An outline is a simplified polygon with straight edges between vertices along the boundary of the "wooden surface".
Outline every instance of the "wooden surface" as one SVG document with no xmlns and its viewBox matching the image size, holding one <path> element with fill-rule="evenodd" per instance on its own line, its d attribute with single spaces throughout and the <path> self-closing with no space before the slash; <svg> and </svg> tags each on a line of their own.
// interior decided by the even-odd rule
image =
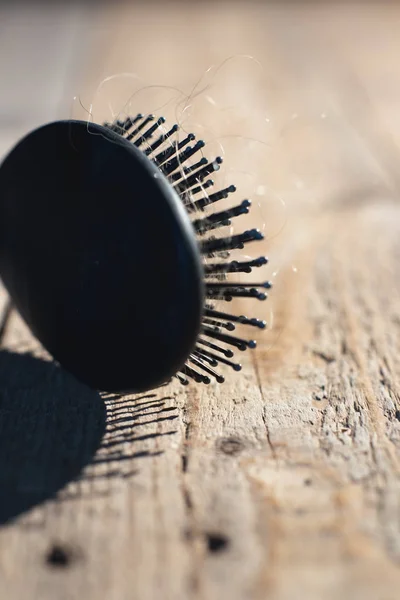
<svg viewBox="0 0 400 600">
<path fill-rule="evenodd" d="M 63 50 L 50 54 L 44 47 L 46 21 L 13 12 L 13 25 L 0 18 L 0 43 L 15 50 L 0 54 L 2 84 L 0 136 L 1 152 L 32 122 L 68 115 L 70 99 L 80 90 L 85 103 L 102 77 L 119 72 L 138 72 L 147 82 L 189 88 L 211 64 L 218 64 L 232 54 L 254 55 L 263 63 L 263 86 L 256 95 L 241 78 L 229 93 L 247 106 L 252 138 L 259 127 L 270 146 L 258 181 L 271 187 L 262 207 L 270 240 L 266 245 L 276 286 L 272 295 L 273 327 L 247 359 L 241 376 L 229 374 L 226 385 L 182 388 L 172 385 L 135 398 L 92 393 L 48 361 L 15 314 L 8 325 L 0 355 L 0 568 L 0 597 L 13 599 L 202 600 L 396 600 L 400 593 L 400 386 L 400 213 L 399 202 L 400 8 L 393 3 L 354 4 L 213 4 L 194 3 L 124 6 L 94 14 L 88 6 L 68 20 L 62 12 L 55 17 Z M 24 80 L 30 70 L 17 52 L 23 39 L 29 56 L 47 56 L 47 72 L 37 65 L 38 82 Z M 275 214 L 277 196 L 285 202 L 285 226 L 281 232 Z"/>
</svg>

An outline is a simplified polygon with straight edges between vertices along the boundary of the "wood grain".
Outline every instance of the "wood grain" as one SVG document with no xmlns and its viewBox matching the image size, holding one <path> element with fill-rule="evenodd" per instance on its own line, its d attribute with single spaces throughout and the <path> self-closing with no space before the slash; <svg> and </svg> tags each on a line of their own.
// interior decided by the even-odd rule
<svg viewBox="0 0 400 600">
<path fill-rule="evenodd" d="M 302 600 L 396 600 L 400 583 L 400 396 L 400 273 L 399 142 L 400 134 L 399 6 L 390 3 L 204 4 L 192 2 L 113 7 L 96 15 L 96 23 L 85 21 L 91 44 L 85 53 L 86 74 L 82 98 L 90 98 L 102 77 L 125 71 L 141 73 L 148 81 L 187 89 L 210 66 L 234 54 L 251 54 L 263 62 L 264 84 L 257 97 L 239 80 L 235 94 L 249 104 L 249 126 L 257 131 L 261 116 L 270 120 L 270 151 L 258 178 L 285 201 L 285 228 L 266 243 L 276 284 L 272 296 L 273 328 L 245 360 L 241 377 L 229 374 L 224 386 L 168 386 L 139 397 L 92 394 L 51 363 L 14 313 L 7 329 L 0 357 L 0 521 L 0 597 L 13 599 L 201 600 Z M 270 215 L 277 205 L 265 198 L 266 232 L 278 232 Z M 12 84 L 4 114 L 13 103 Z"/>
</svg>

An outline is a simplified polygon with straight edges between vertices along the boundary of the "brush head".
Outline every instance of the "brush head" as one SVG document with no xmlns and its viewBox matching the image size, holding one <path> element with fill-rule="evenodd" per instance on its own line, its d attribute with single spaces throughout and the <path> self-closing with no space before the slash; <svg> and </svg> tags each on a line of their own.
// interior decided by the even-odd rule
<svg viewBox="0 0 400 600">
<path fill-rule="evenodd" d="M 77 121 L 59 121 L 40 128 L 27 135 L 7 156 L 0 169 L 0 275 L 15 305 L 35 335 L 52 356 L 78 378 L 94 388 L 118 392 L 147 390 L 164 382 L 180 369 L 195 345 L 200 328 L 204 303 L 203 268 L 194 230 L 179 197 L 162 173 L 135 145 L 103 126 Z"/>
</svg>

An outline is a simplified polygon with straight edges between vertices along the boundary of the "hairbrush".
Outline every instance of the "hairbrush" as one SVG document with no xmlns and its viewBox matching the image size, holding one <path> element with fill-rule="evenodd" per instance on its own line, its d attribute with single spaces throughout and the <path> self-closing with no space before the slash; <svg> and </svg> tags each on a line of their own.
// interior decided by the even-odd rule
<svg viewBox="0 0 400 600">
<path fill-rule="evenodd" d="M 220 168 L 222 158 L 209 161 L 203 157 L 204 142 L 190 134 L 180 141 L 176 140 L 177 124 L 167 130 L 164 117 L 138 116 L 101 125 L 74 120 L 59 121 L 44 125 L 25 136 L 6 157 L 0 169 L 0 274 L 14 305 L 44 348 L 66 369 L 92 388 L 115 392 L 141 392 L 158 386 L 176 376 L 183 385 L 191 379 L 197 382 L 224 381 L 223 375 L 216 370 L 221 363 L 239 372 L 241 365 L 233 361 L 233 348 L 242 351 L 256 346 L 256 342 L 231 334 L 237 324 L 264 329 L 264 321 L 222 311 L 217 300 L 228 302 L 237 297 L 264 300 L 270 283 L 242 283 L 229 280 L 230 273 L 247 273 L 267 263 L 265 256 L 245 261 L 231 260 L 230 253 L 264 237 L 257 228 L 224 237 L 218 234 L 218 229 L 231 224 L 232 219 L 248 213 L 251 203 L 247 199 L 228 209 L 208 211 L 236 190 L 233 185 L 212 193 L 207 192 L 213 183 L 208 177 Z"/>
</svg>

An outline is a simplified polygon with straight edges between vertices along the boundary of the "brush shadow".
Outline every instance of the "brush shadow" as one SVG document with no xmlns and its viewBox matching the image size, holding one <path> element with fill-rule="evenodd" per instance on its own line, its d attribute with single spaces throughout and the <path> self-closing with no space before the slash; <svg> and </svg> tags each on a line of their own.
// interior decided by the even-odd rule
<svg viewBox="0 0 400 600">
<path fill-rule="evenodd" d="M 148 426 L 171 425 L 180 417 L 177 407 L 166 405 L 172 398 L 168 396 L 161 397 L 156 394 L 137 396 L 132 398 L 113 394 L 101 394 L 107 408 L 107 427 L 98 452 L 91 464 L 90 469 L 85 471 L 79 479 L 84 482 L 98 480 L 130 477 L 138 473 L 137 466 L 133 467 L 132 460 L 156 457 L 164 454 L 164 449 L 157 443 L 176 434 L 177 430 L 173 427 L 163 431 L 149 431 Z M 109 465 L 111 469 L 96 469 L 100 465 Z"/>
<path fill-rule="evenodd" d="M 68 483 L 79 476 L 86 465 L 90 463 L 101 444 L 106 428 L 106 406 L 99 393 L 90 389 L 53 363 L 36 358 L 28 354 L 17 354 L 3 349 L 0 353 L 0 523 L 4 524 L 33 507 L 54 496 Z"/>
</svg>

